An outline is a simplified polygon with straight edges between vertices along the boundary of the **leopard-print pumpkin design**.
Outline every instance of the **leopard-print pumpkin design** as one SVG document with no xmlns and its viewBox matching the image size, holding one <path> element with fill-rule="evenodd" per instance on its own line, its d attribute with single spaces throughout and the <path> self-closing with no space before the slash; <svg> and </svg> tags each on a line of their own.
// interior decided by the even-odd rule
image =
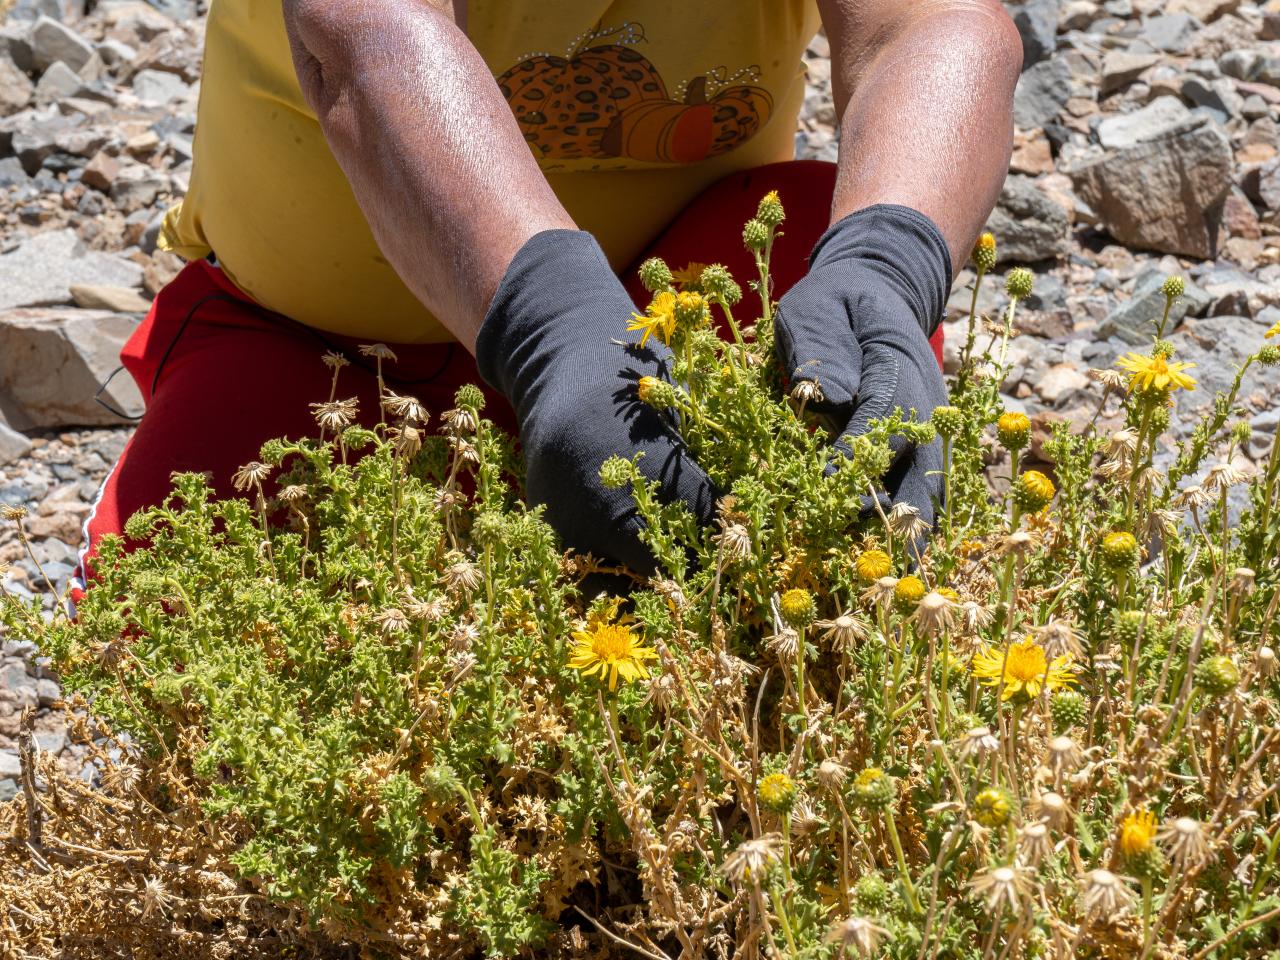
<svg viewBox="0 0 1280 960">
<path fill-rule="evenodd" d="M 587 48 L 569 57 L 537 56 L 522 60 L 496 79 L 533 153 L 540 159 L 584 159 L 610 156 L 601 150 L 601 138 L 619 113 L 628 107 L 647 99 L 666 100 L 667 92 L 664 82 L 650 61 L 638 52 L 616 43 Z"/>
</svg>

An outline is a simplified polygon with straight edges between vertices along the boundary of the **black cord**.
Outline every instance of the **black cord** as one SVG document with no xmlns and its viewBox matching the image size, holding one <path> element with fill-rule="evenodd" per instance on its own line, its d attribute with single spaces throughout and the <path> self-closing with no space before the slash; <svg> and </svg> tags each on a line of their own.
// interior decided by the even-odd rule
<svg viewBox="0 0 1280 960">
<path fill-rule="evenodd" d="M 308 334 L 318 341 L 330 351 L 343 356 L 349 363 L 371 375 L 377 375 L 377 368 L 360 360 L 348 357 L 340 347 L 328 339 L 318 330 L 254 303 L 223 293 L 214 293 L 201 298 L 191 306 L 161 357 L 151 384 L 151 396 L 155 395 L 160 376 L 173 350 L 198 310 L 207 303 L 213 301 L 224 301 L 250 308 L 277 325 Z M 450 341 L 444 356 L 436 370 L 424 377 L 413 379 L 402 378 L 384 371 L 382 380 L 397 386 L 405 387 L 429 384 L 441 376 L 453 361 L 458 344 Z M 120 364 L 94 394 L 94 401 L 114 415 L 133 422 L 141 421 L 143 414 L 131 415 L 119 410 L 101 397 L 114 378 L 125 368 Z"/>
</svg>

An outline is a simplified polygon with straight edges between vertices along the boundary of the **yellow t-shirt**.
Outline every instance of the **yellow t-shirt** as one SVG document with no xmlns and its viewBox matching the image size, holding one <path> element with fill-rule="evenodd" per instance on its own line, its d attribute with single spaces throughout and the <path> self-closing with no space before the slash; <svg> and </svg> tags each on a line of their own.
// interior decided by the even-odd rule
<svg viewBox="0 0 1280 960">
<path fill-rule="evenodd" d="M 550 183 L 577 224 L 597 237 L 616 269 L 624 269 L 701 190 L 729 173 L 793 157 L 795 121 L 804 95 L 803 51 L 819 24 L 814 0 L 557 0 L 470 0 L 467 33 L 489 66 Z M 453 338 L 409 292 L 382 256 L 296 80 L 279 2 L 267 0 L 214 0 L 209 13 L 191 183 L 186 199 L 167 216 L 162 242 L 188 260 L 214 252 L 227 275 L 256 302 L 305 324 L 335 333 L 396 342 L 440 342 Z"/>
</svg>

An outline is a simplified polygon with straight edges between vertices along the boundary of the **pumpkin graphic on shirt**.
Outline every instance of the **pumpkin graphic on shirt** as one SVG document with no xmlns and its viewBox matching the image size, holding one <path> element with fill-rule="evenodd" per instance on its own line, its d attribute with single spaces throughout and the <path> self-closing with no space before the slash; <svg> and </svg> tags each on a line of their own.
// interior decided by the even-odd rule
<svg viewBox="0 0 1280 960">
<path fill-rule="evenodd" d="M 534 155 L 541 160 L 563 160 L 619 158 L 654 163 L 693 163 L 728 152 L 754 136 L 767 122 L 773 107 L 772 97 L 764 88 L 740 81 L 758 78 L 759 68 L 749 67 L 725 80 L 723 69 L 696 76 L 685 85 L 682 95 L 672 97 L 661 75 L 646 57 L 623 42 L 590 44 L 622 34 L 621 40 L 632 43 L 645 39 L 642 30 L 633 23 L 617 30 L 588 34 L 577 50 L 564 57 L 542 54 L 525 58 L 496 79 Z"/>
</svg>

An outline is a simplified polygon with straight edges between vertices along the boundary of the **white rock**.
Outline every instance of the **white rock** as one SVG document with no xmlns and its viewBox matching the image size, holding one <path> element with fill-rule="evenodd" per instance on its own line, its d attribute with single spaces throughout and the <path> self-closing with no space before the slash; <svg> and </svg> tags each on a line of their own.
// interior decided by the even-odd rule
<svg viewBox="0 0 1280 960">
<path fill-rule="evenodd" d="M 1143 108 L 1130 113 L 1110 116 L 1099 124 L 1097 131 L 1099 140 L 1104 147 L 1114 149 L 1125 148 L 1160 136 L 1189 119 L 1192 113 L 1178 97 L 1165 96 L 1158 98 Z"/>
<path fill-rule="evenodd" d="M 87 250 L 72 229 L 41 233 L 27 240 L 15 250 L 0 257 L 0 311 L 15 307 L 44 306 L 68 303 L 72 300 L 70 286 L 77 283 L 131 287 L 140 286 L 143 270 L 137 264 L 118 256 Z"/>
<path fill-rule="evenodd" d="M 93 46 L 72 29 L 46 16 L 41 16 L 32 27 L 29 38 L 35 68 L 42 72 L 57 61 L 62 61 L 73 70 L 78 70 L 86 64 L 94 54 Z"/>
</svg>

